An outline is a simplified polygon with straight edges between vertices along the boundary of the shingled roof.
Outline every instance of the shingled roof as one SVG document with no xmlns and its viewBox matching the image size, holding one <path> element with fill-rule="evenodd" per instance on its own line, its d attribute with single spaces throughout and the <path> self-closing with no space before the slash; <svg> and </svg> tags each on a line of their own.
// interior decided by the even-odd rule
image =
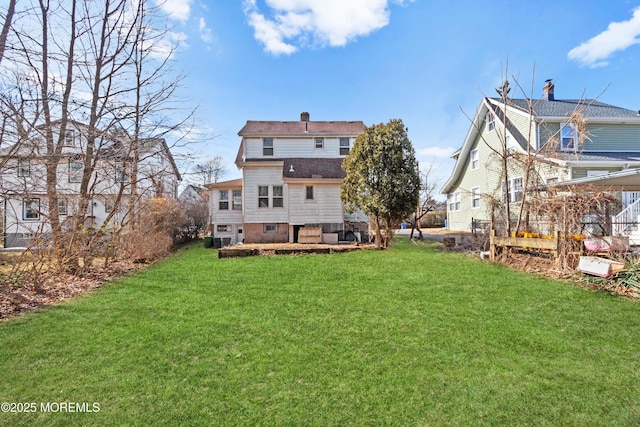
<svg viewBox="0 0 640 427">
<path fill-rule="evenodd" d="M 529 103 L 532 102 L 533 112 L 536 117 L 569 117 L 575 111 L 580 110 L 586 119 L 603 118 L 632 118 L 639 119 L 638 111 L 635 111 L 600 102 L 592 99 L 572 99 L 564 100 L 558 99 L 554 100 L 536 99 L 532 100 L 524 99 L 508 99 L 509 105 L 528 113 L 529 111 Z M 501 98 L 490 98 L 497 102 L 502 102 Z"/>
<path fill-rule="evenodd" d="M 283 167 L 283 178 L 296 178 L 301 179 L 312 178 L 341 179 L 345 178 L 346 173 L 341 167 L 343 158 L 285 158 Z"/>
<path fill-rule="evenodd" d="M 361 121 L 263 121 L 250 121 L 246 122 L 245 126 L 238 132 L 238 136 L 283 136 L 314 135 L 340 135 L 345 136 L 354 135 L 358 135 L 364 131 L 366 125 Z"/>
</svg>

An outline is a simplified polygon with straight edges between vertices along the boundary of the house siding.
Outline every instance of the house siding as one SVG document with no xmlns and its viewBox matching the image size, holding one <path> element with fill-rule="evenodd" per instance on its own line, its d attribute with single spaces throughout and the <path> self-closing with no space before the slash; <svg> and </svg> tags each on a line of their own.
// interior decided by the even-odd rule
<svg viewBox="0 0 640 427">
<path fill-rule="evenodd" d="M 282 166 L 268 166 L 266 165 L 260 168 L 250 168 L 246 167 L 243 172 L 244 185 L 243 186 L 244 210 L 244 223 L 286 223 L 288 216 L 287 208 L 288 198 L 288 187 L 283 183 L 282 176 Z M 269 207 L 258 208 L 258 196 L 259 186 L 269 186 Z M 283 207 L 273 207 L 273 185 L 279 186 L 283 186 Z"/>
<path fill-rule="evenodd" d="M 490 199 L 503 200 L 503 169 L 501 156 L 497 153 L 502 151 L 504 128 L 496 121 L 496 128 L 489 132 L 485 122 L 482 126 L 479 135 L 475 140 L 469 151 L 478 149 L 480 168 L 472 170 L 470 155 L 465 157 L 463 171 L 457 184 L 449 194 L 460 193 L 460 210 L 454 211 L 449 210 L 449 206 L 447 202 L 448 218 L 448 227 L 453 230 L 471 231 L 473 219 L 486 221 L 491 220 Z M 540 163 L 535 167 L 543 182 L 548 177 L 556 177 L 560 180 L 565 180 L 569 177 L 567 172 L 562 172 L 558 166 L 546 163 Z M 527 117 L 512 112 L 508 115 L 509 119 L 522 135 L 527 136 L 530 131 Z M 524 169 L 516 163 L 510 162 L 508 170 L 509 179 L 524 177 Z M 480 205 L 477 209 L 472 207 L 472 191 L 476 187 L 480 197 Z M 532 131 L 532 136 L 536 135 Z"/>
<path fill-rule="evenodd" d="M 583 151 L 640 151 L 640 125 L 624 124 L 600 124 L 595 123 L 587 125 L 588 139 L 584 142 Z"/>
<path fill-rule="evenodd" d="M 242 191 L 242 187 L 237 185 L 233 186 L 224 186 L 222 183 L 209 191 L 209 207 L 211 214 L 210 222 L 211 224 L 211 234 L 215 237 L 230 239 L 230 243 L 234 244 L 242 241 L 243 237 L 243 210 L 237 210 L 233 210 L 233 191 L 238 190 Z M 228 209 L 219 210 L 220 194 L 221 190 L 228 190 Z M 227 231 L 218 231 L 218 225 L 227 226 Z M 243 208 L 244 210 L 244 193 L 243 195 Z"/>
<path fill-rule="evenodd" d="M 589 171 L 608 173 L 609 172 L 614 172 L 622 170 L 622 168 L 618 168 L 612 167 L 608 168 L 590 167 L 576 167 L 572 169 L 572 178 L 575 179 L 580 178 L 584 178 L 589 176 Z"/>
<path fill-rule="evenodd" d="M 294 225 L 299 225 L 325 223 L 343 223 L 343 212 L 342 203 L 340 199 L 340 186 L 309 182 L 304 184 L 291 184 L 288 186 L 289 190 L 289 222 Z M 314 187 L 314 200 L 306 200 L 306 186 L 311 185 Z"/>
<path fill-rule="evenodd" d="M 581 150 L 588 152 L 600 152 L 614 151 L 627 152 L 640 151 L 640 125 L 628 124 L 612 124 L 588 123 L 586 128 L 587 132 Z M 554 145 L 554 149 L 557 149 L 560 135 L 560 127 L 566 122 L 549 122 L 540 125 L 540 139 L 543 144 L 548 141 L 553 141 Z"/>
<path fill-rule="evenodd" d="M 325 137 L 317 136 L 324 139 L 323 148 L 315 148 L 315 136 L 311 136 L 307 138 L 273 138 L 273 156 L 263 156 L 263 138 L 244 138 L 245 153 L 246 159 L 279 158 L 295 158 L 299 157 L 308 158 L 329 158 L 344 157 L 339 155 L 339 137 Z M 350 138 L 350 145 L 352 146 L 354 138 Z"/>
</svg>

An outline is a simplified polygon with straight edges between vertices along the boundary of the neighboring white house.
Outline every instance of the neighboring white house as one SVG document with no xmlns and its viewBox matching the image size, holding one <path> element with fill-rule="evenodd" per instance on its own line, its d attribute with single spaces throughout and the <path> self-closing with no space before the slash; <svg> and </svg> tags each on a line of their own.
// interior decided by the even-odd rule
<svg viewBox="0 0 640 427">
<path fill-rule="evenodd" d="M 302 113 L 299 121 L 248 121 L 238 134 L 242 137 L 235 165 L 242 171 L 242 179 L 209 184 L 211 221 L 214 236 L 227 239 L 227 243 L 246 242 L 297 242 L 300 229 L 304 227 L 320 227 L 328 240 L 343 237 L 346 233 L 367 230 L 368 219 L 362 213 L 346 214 L 340 199 L 340 187 L 346 173 L 341 166 L 357 137 L 366 128 L 362 121 L 310 121 L 309 113 Z"/>
<path fill-rule="evenodd" d="M 34 235 L 45 235 L 50 232 L 45 162 L 46 150 L 43 139 L 33 138 L 17 146 L 5 148 L 0 154 L 2 165 L 0 172 L 0 189 L 3 205 L 3 247 L 26 247 Z M 122 190 L 121 210 L 112 220 L 120 224 L 127 221 L 127 204 L 130 197 L 133 172 L 130 145 L 121 139 L 116 141 L 101 137 L 95 169 L 88 186 L 91 198 L 85 217 L 85 226 L 90 227 L 100 227 L 113 208 L 118 194 Z M 136 197 L 162 197 L 175 198 L 181 176 L 165 140 L 160 138 L 150 138 L 139 141 Z M 62 224 L 77 211 L 84 164 L 83 157 L 87 144 L 86 136 L 87 126 L 77 122 L 69 122 L 64 137 L 64 145 L 57 171 L 58 212 Z M 60 129 L 56 128 L 52 130 L 56 141 Z"/>
<path fill-rule="evenodd" d="M 554 86 L 548 80 L 542 99 L 508 99 L 506 106 L 501 98 L 483 98 L 476 112 L 462 147 L 452 157 L 457 161 L 450 177 L 441 190 L 447 197 L 448 227 L 453 230 L 471 230 L 472 220 L 490 221 L 492 213 L 491 202 L 519 204 L 523 194 L 523 176 L 512 158 L 532 155 L 538 165 L 536 188 L 571 186 L 575 189 L 587 184 L 603 190 L 617 192 L 630 221 L 637 222 L 640 203 L 640 118 L 639 112 L 587 99 L 555 99 Z M 508 186 L 504 185 L 500 152 L 506 143 L 509 167 Z M 576 125 L 577 118 L 582 127 Z"/>
<path fill-rule="evenodd" d="M 178 196 L 178 200 L 181 204 L 186 205 L 201 203 L 205 202 L 207 194 L 207 190 L 208 189 L 193 185 L 187 185 Z"/>
</svg>

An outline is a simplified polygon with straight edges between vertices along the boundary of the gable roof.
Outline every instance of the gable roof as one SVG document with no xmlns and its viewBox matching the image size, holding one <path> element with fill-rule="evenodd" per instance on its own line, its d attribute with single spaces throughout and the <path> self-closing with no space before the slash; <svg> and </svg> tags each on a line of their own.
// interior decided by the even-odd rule
<svg viewBox="0 0 640 427">
<path fill-rule="evenodd" d="M 205 184 L 204 187 L 208 189 L 221 188 L 223 188 L 242 187 L 243 181 L 242 177 L 237 179 L 222 181 L 221 181 L 214 183 Z"/>
<path fill-rule="evenodd" d="M 252 121 L 250 119 L 238 133 L 239 136 L 253 136 L 268 137 L 272 136 L 329 135 L 343 136 L 358 135 L 364 131 L 366 125 L 361 121 Z"/>
<path fill-rule="evenodd" d="M 533 119 L 562 121 L 572 115 L 574 111 L 579 110 L 588 121 L 635 122 L 640 123 L 640 112 L 627 109 L 607 104 L 591 99 L 570 100 L 522 99 L 507 99 L 507 107 L 526 117 L 533 113 Z M 485 114 L 489 111 L 493 112 L 497 120 L 505 122 L 505 115 L 502 98 L 494 98 L 484 97 L 479 106 L 473 119 L 462 147 L 456 152 L 457 158 L 451 175 L 441 189 L 442 194 L 448 193 L 464 172 L 463 166 L 480 131 Z M 628 160 L 624 156 L 600 153 L 601 158 L 590 157 L 589 153 L 557 153 L 559 160 L 572 161 L 621 161 Z M 529 143 L 526 137 L 519 132 L 510 120 L 506 120 L 506 128 L 522 149 L 526 150 Z M 625 153 L 630 156 L 638 153 Z"/>
<path fill-rule="evenodd" d="M 542 99 L 531 100 L 527 99 L 509 99 L 507 104 L 529 114 L 530 102 L 535 117 L 550 117 L 565 118 L 570 116 L 575 110 L 580 110 L 586 119 L 609 118 L 629 119 L 633 118 L 636 119 L 640 118 L 639 112 L 600 102 L 596 100 L 592 99 L 548 100 Z M 492 100 L 501 104 L 502 98 L 489 98 Z"/>
</svg>

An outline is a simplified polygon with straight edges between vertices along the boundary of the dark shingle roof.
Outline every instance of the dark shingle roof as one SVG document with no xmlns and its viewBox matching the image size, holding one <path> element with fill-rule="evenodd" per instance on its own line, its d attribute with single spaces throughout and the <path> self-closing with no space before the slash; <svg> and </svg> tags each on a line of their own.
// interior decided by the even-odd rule
<svg viewBox="0 0 640 427">
<path fill-rule="evenodd" d="M 361 121 L 247 121 L 244 127 L 239 131 L 238 135 L 243 136 L 269 136 L 292 135 L 303 135 L 307 134 L 314 135 L 358 135 L 364 131 L 366 125 Z"/>
<path fill-rule="evenodd" d="M 558 158 L 562 160 L 572 161 L 633 161 L 635 162 L 640 161 L 640 152 L 558 152 L 556 154 Z"/>
<path fill-rule="evenodd" d="M 568 100 L 555 100 L 551 101 L 542 99 L 526 100 L 528 99 L 509 99 L 509 104 L 514 107 L 526 112 L 529 112 L 529 102 L 532 100 L 534 115 L 540 117 L 569 117 L 575 110 L 581 110 L 585 118 L 639 118 L 638 111 L 631 110 L 615 106 L 590 99 Z M 491 98 L 492 100 L 501 102 L 501 98 Z"/>
<path fill-rule="evenodd" d="M 341 168 L 343 158 L 285 158 L 283 167 L 283 178 L 316 178 L 339 179 L 343 179 L 346 175 L 345 171 Z M 294 172 L 291 172 L 291 166 L 293 166 Z"/>
</svg>

